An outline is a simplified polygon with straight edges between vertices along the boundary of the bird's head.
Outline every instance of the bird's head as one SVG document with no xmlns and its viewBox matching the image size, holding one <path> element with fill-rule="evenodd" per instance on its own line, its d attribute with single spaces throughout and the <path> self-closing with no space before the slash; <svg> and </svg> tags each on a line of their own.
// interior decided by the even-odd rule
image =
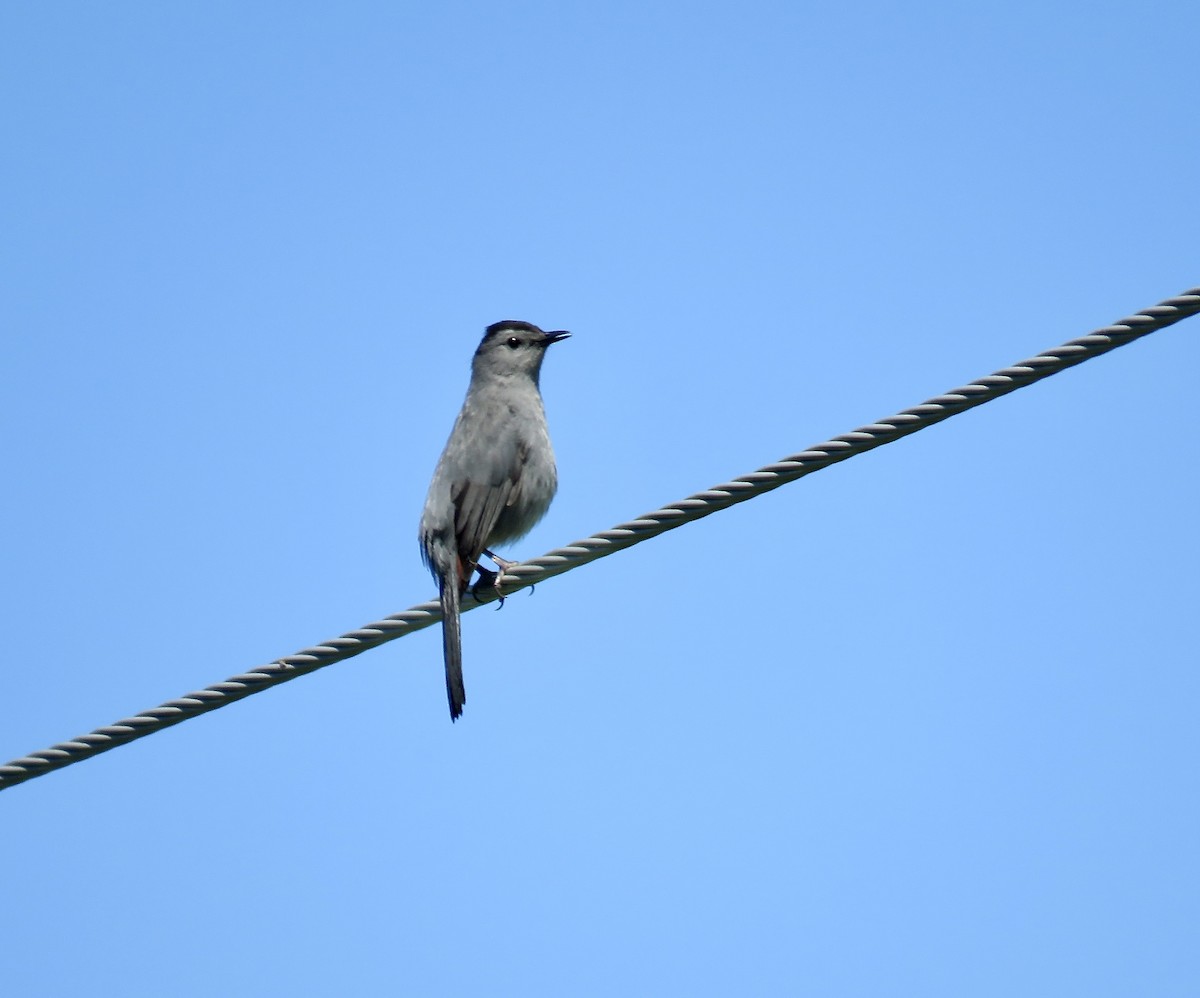
<svg viewBox="0 0 1200 998">
<path fill-rule="evenodd" d="M 563 330 L 546 332 L 528 321 L 504 320 L 489 326 L 474 356 L 473 369 L 475 376 L 487 376 L 504 378 L 525 375 L 537 383 L 546 347 L 568 337 L 570 333 Z"/>
</svg>

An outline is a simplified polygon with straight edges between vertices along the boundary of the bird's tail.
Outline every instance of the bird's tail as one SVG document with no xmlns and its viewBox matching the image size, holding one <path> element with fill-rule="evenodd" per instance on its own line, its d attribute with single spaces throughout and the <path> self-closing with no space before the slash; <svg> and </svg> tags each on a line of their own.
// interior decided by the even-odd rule
<svg viewBox="0 0 1200 998">
<path fill-rule="evenodd" d="M 462 669 L 460 611 L 460 588 L 455 579 L 443 579 L 440 591 L 440 599 L 443 618 L 443 641 L 447 695 L 452 720 L 456 720 L 462 713 L 466 698 Z"/>
</svg>

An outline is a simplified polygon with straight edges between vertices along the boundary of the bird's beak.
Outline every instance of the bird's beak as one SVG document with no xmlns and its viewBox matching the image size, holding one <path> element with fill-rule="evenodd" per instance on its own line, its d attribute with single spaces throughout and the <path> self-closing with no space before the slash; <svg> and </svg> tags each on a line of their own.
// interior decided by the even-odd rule
<svg viewBox="0 0 1200 998">
<path fill-rule="evenodd" d="M 570 332 L 563 330 L 545 332 L 547 346 L 570 337 Z"/>
</svg>

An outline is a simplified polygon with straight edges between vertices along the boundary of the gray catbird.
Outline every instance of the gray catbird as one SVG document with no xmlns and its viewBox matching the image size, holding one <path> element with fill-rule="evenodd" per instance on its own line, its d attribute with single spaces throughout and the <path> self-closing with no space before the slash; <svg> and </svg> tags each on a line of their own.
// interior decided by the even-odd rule
<svg viewBox="0 0 1200 998">
<path fill-rule="evenodd" d="M 443 619 L 443 642 L 447 692 L 452 720 L 461 716 L 465 698 L 461 659 L 460 601 L 481 555 L 486 554 L 501 570 L 494 583 L 499 588 L 505 570 L 513 564 L 491 554 L 495 546 L 522 538 L 545 515 L 557 489 L 557 473 L 539 388 L 539 377 L 546 347 L 571 335 L 565 331 L 545 332 L 529 322 L 506 320 L 489 325 L 473 359 L 471 380 L 464 403 L 436 469 L 421 518 L 419 537 L 423 559 L 438 582 Z"/>
</svg>

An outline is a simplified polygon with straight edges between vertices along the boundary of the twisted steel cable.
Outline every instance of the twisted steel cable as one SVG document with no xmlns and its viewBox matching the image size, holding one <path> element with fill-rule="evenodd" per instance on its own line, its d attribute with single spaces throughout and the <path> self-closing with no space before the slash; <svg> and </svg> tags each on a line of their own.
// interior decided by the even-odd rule
<svg viewBox="0 0 1200 998">
<path fill-rule="evenodd" d="M 1033 383 L 1200 312 L 1200 286 L 1112 324 L 886 418 L 841 435 L 747 474 L 518 565 L 505 575 L 515 581 L 505 586 L 505 594 L 566 572 L 890 442 Z M 282 683 L 352 657 L 384 643 L 439 622 L 440 604 L 429 601 L 247 672 L 0 766 L 0 790 L 83 760 Z M 497 598 L 489 591 L 478 603 L 463 605 L 464 613 Z"/>
</svg>

